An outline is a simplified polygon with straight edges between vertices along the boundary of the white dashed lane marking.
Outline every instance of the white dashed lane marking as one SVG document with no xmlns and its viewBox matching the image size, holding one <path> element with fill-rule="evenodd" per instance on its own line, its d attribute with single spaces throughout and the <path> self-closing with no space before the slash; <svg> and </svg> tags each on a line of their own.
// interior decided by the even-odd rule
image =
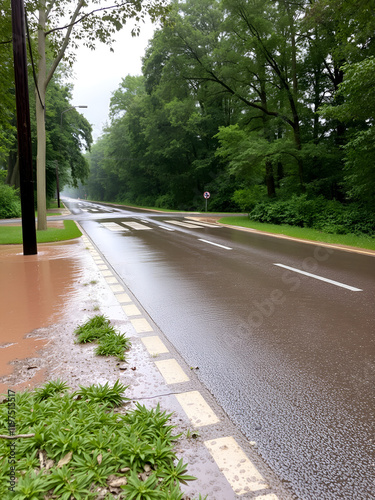
<svg viewBox="0 0 375 500">
<path fill-rule="evenodd" d="M 149 227 L 144 225 L 137 222 L 121 222 L 125 225 L 133 229 L 138 230 L 150 230 L 153 229 Z"/>
<path fill-rule="evenodd" d="M 179 364 L 175 359 L 166 359 L 168 360 L 156 361 L 155 364 L 159 370 L 167 384 L 173 384 L 185 382 L 189 381 L 189 377 L 185 373 Z"/>
<path fill-rule="evenodd" d="M 132 318 L 131 323 L 137 333 L 143 333 L 152 332 L 153 330 L 152 326 L 149 323 L 145 318 L 139 318 L 137 319 L 133 319 Z"/>
<path fill-rule="evenodd" d="M 150 355 L 154 355 L 168 353 L 169 351 L 160 338 L 161 337 L 155 336 L 151 336 L 149 337 L 143 337 L 141 340 L 145 346 Z"/>
<path fill-rule="evenodd" d="M 116 297 L 118 301 L 120 304 L 132 302 L 132 301 L 128 294 L 126 293 L 120 293 L 122 294 L 117 294 Z"/>
<path fill-rule="evenodd" d="M 322 281 L 335 285 L 339 287 L 345 288 L 349 290 L 357 292 L 358 291 L 362 291 L 364 290 L 348 285 L 317 275 L 312 274 L 298 269 L 281 264 L 277 263 L 274 263 L 275 266 L 281 267 L 294 272 L 313 278 Z"/>
<path fill-rule="evenodd" d="M 132 304 L 128 304 L 130 305 L 126 305 L 122 306 L 122 308 L 127 316 L 129 317 L 132 316 L 136 316 L 141 315 L 141 312 L 136 305 Z"/>
<path fill-rule="evenodd" d="M 193 224 L 205 227 L 216 228 L 221 228 L 221 226 L 216 225 L 216 224 L 200 222 L 193 220 L 192 221 Z"/>
<path fill-rule="evenodd" d="M 117 223 L 111 222 L 105 223 L 107 222 L 104 222 L 100 225 L 112 231 L 120 232 L 129 231 L 127 228 L 125 228 Z"/>
<path fill-rule="evenodd" d="M 201 229 L 203 227 L 190 223 L 186 223 L 178 221 L 173 221 L 169 220 L 167 221 L 163 221 L 169 224 L 172 224 L 183 227 L 193 229 L 193 228 L 197 228 Z"/>
<path fill-rule="evenodd" d="M 105 277 L 106 282 L 111 285 L 115 285 L 119 283 L 117 279 L 113 276 L 109 276 Z"/>
<path fill-rule="evenodd" d="M 200 427 L 214 424 L 219 422 L 219 419 L 202 396 L 199 391 L 192 391 L 184 393 L 176 394 L 176 397 L 181 406 L 192 423 L 193 427 Z"/>
<path fill-rule="evenodd" d="M 231 249 L 233 248 L 229 247 L 219 244 L 203 239 L 198 239 L 198 240 L 208 244 L 222 248 L 228 250 L 233 250 Z"/>
<path fill-rule="evenodd" d="M 204 443 L 220 469 L 223 473 L 237 495 L 242 495 L 249 491 L 254 492 L 270 488 L 265 480 L 237 443 L 234 438 L 230 436 L 207 441 Z"/>
</svg>

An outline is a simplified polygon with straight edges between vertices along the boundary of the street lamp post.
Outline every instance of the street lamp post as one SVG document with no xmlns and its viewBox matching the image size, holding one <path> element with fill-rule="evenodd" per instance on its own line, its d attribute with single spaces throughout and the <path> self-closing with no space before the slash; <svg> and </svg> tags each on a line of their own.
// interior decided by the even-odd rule
<svg viewBox="0 0 375 500">
<path fill-rule="evenodd" d="M 58 163 L 58 159 L 56 162 L 56 182 L 57 198 L 58 208 L 60 208 L 60 203 L 59 184 L 59 180 Z M 78 108 L 86 108 L 89 106 L 85 105 L 76 105 L 78 106 L 73 106 L 62 111 L 61 113 L 60 128 L 62 134 L 63 124 L 63 114 L 73 109 Z"/>
</svg>

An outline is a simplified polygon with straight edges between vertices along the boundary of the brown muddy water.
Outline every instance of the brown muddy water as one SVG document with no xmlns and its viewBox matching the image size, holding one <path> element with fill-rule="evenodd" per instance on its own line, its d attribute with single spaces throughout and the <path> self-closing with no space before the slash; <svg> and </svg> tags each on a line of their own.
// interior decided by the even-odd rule
<svg viewBox="0 0 375 500">
<path fill-rule="evenodd" d="M 82 266 L 79 255 L 79 241 L 57 244 L 39 244 L 37 255 L 23 256 L 22 245 L 5 245 L 0 247 L 0 378 L 13 373 L 13 363 L 35 357 L 40 350 L 50 341 L 46 338 L 40 338 L 35 331 L 59 321 L 64 316 L 67 304 L 79 293 L 77 286 L 82 274 Z M 39 370 L 33 380 L 34 383 L 42 377 L 43 373 Z M 0 382 L 0 394 L 8 388 Z"/>
</svg>

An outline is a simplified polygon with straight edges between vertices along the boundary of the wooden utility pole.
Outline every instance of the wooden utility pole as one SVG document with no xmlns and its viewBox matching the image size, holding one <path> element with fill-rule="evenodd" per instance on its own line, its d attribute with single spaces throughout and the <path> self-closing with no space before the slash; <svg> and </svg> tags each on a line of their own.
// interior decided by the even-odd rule
<svg viewBox="0 0 375 500">
<path fill-rule="evenodd" d="M 23 249 L 25 255 L 32 255 L 37 254 L 34 199 L 34 191 L 32 158 L 30 116 L 28 83 L 26 46 L 25 27 L 25 13 L 23 0 L 11 0 L 12 14 L 13 50 L 15 78 L 17 121 L 18 153 L 19 157 L 20 181 L 22 221 Z"/>
</svg>

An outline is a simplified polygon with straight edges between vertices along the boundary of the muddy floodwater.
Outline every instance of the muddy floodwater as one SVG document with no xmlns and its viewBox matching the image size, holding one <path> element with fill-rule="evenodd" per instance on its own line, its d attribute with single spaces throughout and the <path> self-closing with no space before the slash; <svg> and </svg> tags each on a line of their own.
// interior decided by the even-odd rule
<svg viewBox="0 0 375 500">
<path fill-rule="evenodd" d="M 81 278 L 81 268 L 78 241 L 64 243 L 39 245 L 37 255 L 25 256 L 21 245 L 8 245 L 0 247 L 0 291 L 1 295 L 0 306 L 0 378 L 11 374 L 14 368 L 12 363 L 28 358 L 33 358 L 39 350 L 49 342 L 49 338 L 40 338 L 40 335 L 34 335 L 35 330 L 51 325 L 61 319 L 65 313 L 67 304 L 77 295 L 77 284 Z M 8 387 L 4 384 L 0 384 L 0 393 L 4 392 Z M 42 377 L 40 371 L 37 376 Z"/>
</svg>

